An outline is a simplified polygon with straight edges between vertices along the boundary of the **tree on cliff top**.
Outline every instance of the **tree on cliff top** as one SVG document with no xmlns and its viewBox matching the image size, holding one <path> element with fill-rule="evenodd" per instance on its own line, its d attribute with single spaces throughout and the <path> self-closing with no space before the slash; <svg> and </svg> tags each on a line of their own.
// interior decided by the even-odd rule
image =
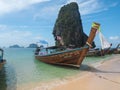
<svg viewBox="0 0 120 90">
<path fill-rule="evenodd" d="M 56 45 L 59 46 L 60 44 L 56 38 L 58 36 L 60 36 L 62 39 L 64 43 L 64 45 L 68 47 L 70 45 L 74 45 L 75 47 L 79 47 L 84 46 L 88 37 L 83 31 L 81 16 L 80 15 L 78 6 L 76 2 L 72 2 L 72 3 L 65 5 L 61 8 L 59 12 L 58 17 L 54 26 L 53 33 L 54 37 L 56 41 Z M 95 45 L 93 42 L 93 47 L 95 47 Z"/>
</svg>

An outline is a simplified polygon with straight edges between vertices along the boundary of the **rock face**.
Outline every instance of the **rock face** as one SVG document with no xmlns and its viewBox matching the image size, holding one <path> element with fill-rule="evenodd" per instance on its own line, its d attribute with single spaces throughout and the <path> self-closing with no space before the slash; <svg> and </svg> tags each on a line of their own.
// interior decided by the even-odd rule
<svg viewBox="0 0 120 90">
<path fill-rule="evenodd" d="M 59 36 L 61 37 L 63 41 L 65 46 L 68 47 L 70 45 L 74 45 L 75 47 L 79 47 L 84 46 L 88 37 L 83 31 L 82 23 L 81 18 L 79 11 L 79 9 L 77 3 L 73 2 L 72 3 L 65 5 L 61 8 L 59 12 L 58 17 L 54 26 L 53 33 L 54 37 L 56 41 L 56 45 L 59 46 L 60 44 L 58 40 L 57 41 L 56 37 Z M 93 46 L 95 47 L 95 45 L 93 42 Z"/>
<path fill-rule="evenodd" d="M 22 47 L 16 44 L 16 45 L 9 46 L 9 48 L 25 48 L 23 47 Z"/>
<path fill-rule="evenodd" d="M 37 48 L 37 44 L 31 43 L 33 44 L 31 44 L 26 48 Z"/>
</svg>

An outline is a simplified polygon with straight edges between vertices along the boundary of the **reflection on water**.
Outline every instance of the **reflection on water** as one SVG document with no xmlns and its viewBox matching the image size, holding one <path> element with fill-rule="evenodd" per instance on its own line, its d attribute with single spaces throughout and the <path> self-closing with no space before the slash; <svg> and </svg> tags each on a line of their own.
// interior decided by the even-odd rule
<svg viewBox="0 0 120 90">
<path fill-rule="evenodd" d="M 6 74 L 4 66 L 0 71 L 0 90 L 6 90 L 7 89 L 6 78 L 6 76 L 5 72 Z"/>
<path fill-rule="evenodd" d="M 16 90 L 16 84 L 17 82 L 15 73 L 14 68 L 10 67 L 12 66 L 6 65 L 0 70 L 0 90 Z"/>
<path fill-rule="evenodd" d="M 14 69 L 13 66 L 11 66 L 8 64 L 5 65 L 6 73 L 6 78 L 7 82 L 6 80 L 7 86 L 7 90 L 16 90 L 16 82 L 17 84 L 16 74 Z"/>
<path fill-rule="evenodd" d="M 76 74 L 80 72 L 78 69 L 69 67 L 60 66 L 48 64 L 42 62 L 37 60 L 34 60 L 35 66 L 35 68 L 36 76 L 39 77 L 37 80 L 42 81 L 48 81 L 52 79 L 54 79 L 61 78 L 61 79 L 67 76 L 71 76 Z"/>
</svg>

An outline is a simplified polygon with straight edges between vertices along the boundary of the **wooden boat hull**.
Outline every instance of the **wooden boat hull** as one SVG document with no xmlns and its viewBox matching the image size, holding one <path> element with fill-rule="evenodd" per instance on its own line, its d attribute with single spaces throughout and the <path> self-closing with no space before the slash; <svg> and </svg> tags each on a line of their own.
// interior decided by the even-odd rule
<svg viewBox="0 0 120 90">
<path fill-rule="evenodd" d="M 35 58 L 43 62 L 51 64 L 68 65 L 67 66 L 81 67 L 80 66 L 80 65 L 82 62 L 87 53 L 87 52 L 89 49 L 90 46 L 91 48 L 91 43 L 92 43 L 94 38 L 96 34 L 96 32 L 99 28 L 100 24 L 96 23 L 93 23 L 90 34 L 86 43 L 84 47 L 80 48 L 78 48 L 70 50 L 66 50 L 62 51 L 49 54 L 45 55 L 39 55 L 38 51 L 37 53 L 38 50 L 36 50 L 35 54 Z"/>
<path fill-rule="evenodd" d="M 72 66 L 79 67 L 79 65 L 77 65 L 78 61 L 78 59 L 79 59 L 83 49 L 84 49 L 83 47 L 82 51 L 79 47 L 79 49 L 75 49 L 62 52 L 61 52 L 57 54 L 52 54 L 43 56 L 37 55 L 35 55 L 35 57 L 36 59 L 46 63 L 53 64 L 63 65 Z M 87 46 L 86 49 L 88 48 Z"/>
</svg>

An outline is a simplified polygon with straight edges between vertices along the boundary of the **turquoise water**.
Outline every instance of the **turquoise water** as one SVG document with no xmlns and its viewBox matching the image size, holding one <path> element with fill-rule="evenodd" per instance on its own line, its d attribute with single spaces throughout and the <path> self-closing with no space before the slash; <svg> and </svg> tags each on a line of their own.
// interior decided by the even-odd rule
<svg viewBox="0 0 120 90">
<path fill-rule="evenodd" d="M 7 90 L 5 89 L 12 90 L 16 90 L 17 86 L 21 85 L 22 84 L 30 83 L 35 82 L 41 82 L 48 81 L 59 78 L 63 78 L 67 76 L 71 76 L 81 72 L 81 70 L 73 68 L 70 68 L 58 66 L 46 64 L 41 62 L 37 60 L 35 60 L 34 55 L 34 50 L 36 49 L 24 48 L 7 48 L 9 49 L 4 49 L 4 57 L 7 61 L 3 69 L 0 73 L 0 78 L 2 78 L 0 82 L 2 85 L 0 87 L 5 88 L 2 90 Z M 107 56 L 103 57 L 88 57 L 84 60 L 83 64 L 89 64 L 97 62 L 101 60 L 109 59 L 107 58 L 110 56 Z"/>
</svg>

